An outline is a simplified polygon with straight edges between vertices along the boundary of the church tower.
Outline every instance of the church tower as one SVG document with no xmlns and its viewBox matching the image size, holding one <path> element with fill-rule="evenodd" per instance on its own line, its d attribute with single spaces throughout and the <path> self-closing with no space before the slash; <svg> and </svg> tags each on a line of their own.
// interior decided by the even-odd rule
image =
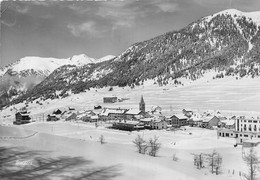
<svg viewBox="0 0 260 180">
<path fill-rule="evenodd" d="M 139 110 L 143 112 L 144 114 L 145 112 L 145 103 L 142 95 L 141 98 L 139 105 Z"/>
</svg>

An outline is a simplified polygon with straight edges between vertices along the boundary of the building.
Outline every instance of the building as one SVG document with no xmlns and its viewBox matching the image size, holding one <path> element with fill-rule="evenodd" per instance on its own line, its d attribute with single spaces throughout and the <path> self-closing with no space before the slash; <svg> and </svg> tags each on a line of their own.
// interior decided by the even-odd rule
<svg viewBox="0 0 260 180">
<path fill-rule="evenodd" d="M 145 113 L 145 103 L 142 95 L 141 98 L 139 105 L 139 110 L 144 113 Z"/>
<path fill-rule="evenodd" d="M 58 109 L 54 111 L 53 114 L 58 115 L 62 114 L 62 111 L 59 109 Z"/>
<path fill-rule="evenodd" d="M 157 120 L 152 120 L 151 123 L 151 128 L 154 129 L 166 129 L 168 124 L 167 124 L 166 120 L 160 119 L 155 119 Z"/>
<path fill-rule="evenodd" d="M 233 129 L 234 131 L 235 127 L 235 120 L 231 120 L 233 119 L 229 120 L 222 120 L 220 123 L 222 128 L 231 129 Z"/>
<path fill-rule="evenodd" d="M 202 119 L 202 124 L 201 126 L 205 128 L 211 128 L 215 126 L 218 126 L 220 122 L 220 119 L 216 116 L 211 117 L 213 116 L 208 116 L 203 118 Z"/>
<path fill-rule="evenodd" d="M 103 121 L 110 120 L 121 120 L 125 119 L 125 113 L 127 110 L 128 109 L 114 108 L 104 108 L 101 112 L 99 116 L 101 118 L 99 119 Z"/>
<path fill-rule="evenodd" d="M 47 121 L 58 121 L 59 119 L 58 115 L 54 114 L 49 115 L 51 114 L 49 114 L 47 117 Z"/>
<path fill-rule="evenodd" d="M 130 120 L 142 119 L 141 118 L 142 116 L 143 118 L 144 114 L 142 111 L 135 109 L 129 109 L 131 110 L 127 110 L 125 113 L 125 119 Z"/>
<path fill-rule="evenodd" d="M 151 125 L 153 118 L 149 117 L 150 118 L 146 118 L 140 119 L 140 121 L 144 126 L 146 129 L 151 129 Z"/>
<path fill-rule="evenodd" d="M 218 136 L 225 137 L 232 137 L 236 139 L 236 143 L 239 144 L 243 144 L 241 145 L 246 146 L 249 144 L 250 146 L 254 146 L 260 143 L 260 118 L 247 118 L 243 116 L 234 120 L 235 121 L 234 128 L 235 129 L 222 128 L 218 130 Z M 232 120 L 228 120 L 231 121 L 233 121 Z"/>
<path fill-rule="evenodd" d="M 171 116 L 170 119 L 170 125 L 172 125 L 172 127 L 178 127 L 185 126 L 189 124 L 188 119 L 187 117 L 182 114 L 175 114 Z"/>
<path fill-rule="evenodd" d="M 155 106 L 157 107 L 152 107 L 151 113 L 154 114 L 161 114 L 162 108 L 159 106 Z"/>
<path fill-rule="evenodd" d="M 31 117 L 30 117 L 28 112 L 26 111 L 20 111 L 22 112 L 17 112 L 15 115 L 15 122 L 14 120 L 13 124 L 21 125 L 20 124 L 30 123 Z"/>
<path fill-rule="evenodd" d="M 117 129 L 129 131 L 138 130 L 144 129 L 144 125 L 141 123 L 137 121 L 125 121 L 127 120 L 121 121 L 121 120 L 118 122 L 113 123 L 113 126 L 112 127 Z"/>
<path fill-rule="evenodd" d="M 103 97 L 103 102 L 106 103 L 113 103 L 117 102 L 117 97 L 113 96 L 109 97 Z"/>
<path fill-rule="evenodd" d="M 237 139 L 237 143 L 242 143 L 245 141 L 249 141 L 256 140 L 260 142 L 260 118 L 247 118 L 243 116 L 235 120 L 235 132 L 234 130 L 236 141 Z"/>
<path fill-rule="evenodd" d="M 73 112 L 74 113 L 68 113 L 65 119 L 67 121 L 76 120 L 77 116 L 77 114 Z"/>
</svg>

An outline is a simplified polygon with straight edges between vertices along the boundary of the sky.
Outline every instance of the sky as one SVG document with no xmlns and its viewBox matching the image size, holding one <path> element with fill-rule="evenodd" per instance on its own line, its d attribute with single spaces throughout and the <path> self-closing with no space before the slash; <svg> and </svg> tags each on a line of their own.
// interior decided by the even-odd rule
<svg viewBox="0 0 260 180">
<path fill-rule="evenodd" d="M 85 54 L 90 57 L 96 58 L 100 58 L 107 55 L 119 55 L 132 44 L 149 39 L 173 30 L 178 30 L 201 18 L 223 10 L 234 8 L 244 12 L 260 10 L 260 0 L 116 0 L 110 1 L 95 0 L 91 1 L 17 1 L 13 2 L 9 1 L 1 1 L 1 14 L 0 18 L 1 22 L 0 31 L 0 68 L 26 56 L 36 56 L 45 57 L 66 58 L 80 54 Z"/>
</svg>

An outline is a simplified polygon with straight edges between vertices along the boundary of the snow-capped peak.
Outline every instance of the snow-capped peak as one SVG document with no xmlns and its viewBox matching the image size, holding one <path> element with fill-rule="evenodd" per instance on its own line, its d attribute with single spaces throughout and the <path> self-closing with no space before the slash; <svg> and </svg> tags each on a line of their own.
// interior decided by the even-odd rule
<svg viewBox="0 0 260 180">
<path fill-rule="evenodd" d="M 22 58 L 19 60 L 5 67 L 0 69 L 0 76 L 4 75 L 8 70 L 10 70 L 18 73 L 24 71 L 29 70 L 33 70 L 47 76 L 48 75 L 56 69 L 64 65 L 70 65 L 81 66 L 92 63 L 96 63 L 108 60 L 115 56 L 110 55 L 103 58 L 97 60 L 93 58 L 91 58 L 84 54 L 79 54 L 81 55 L 75 55 L 69 58 L 61 58 L 61 59 L 49 57 L 46 58 L 44 57 L 29 56 Z"/>
<path fill-rule="evenodd" d="M 260 11 L 248 12 L 243 12 L 236 9 L 228 9 L 223 11 L 222 11 L 212 15 L 205 17 L 205 20 L 209 22 L 210 20 L 218 15 L 230 15 L 235 19 L 240 18 L 244 16 L 245 17 L 249 20 L 251 20 L 258 26 L 260 26 Z"/>
<path fill-rule="evenodd" d="M 75 55 L 70 58 L 70 60 L 73 64 L 75 63 L 79 65 L 82 65 L 90 63 L 94 63 L 97 61 L 93 58 L 88 57 L 86 54 L 81 54 L 79 55 Z"/>
</svg>

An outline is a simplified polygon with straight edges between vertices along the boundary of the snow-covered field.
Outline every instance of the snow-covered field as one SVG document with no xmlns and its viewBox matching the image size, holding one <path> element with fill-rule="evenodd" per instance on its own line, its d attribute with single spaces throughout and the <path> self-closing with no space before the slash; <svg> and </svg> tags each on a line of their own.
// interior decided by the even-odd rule
<svg viewBox="0 0 260 180">
<path fill-rule="evenodd" d="M 207 77 L 196 81 L 180 80 L 185 86 L 169 84 L 167 86 L 159 87 L 158 85 L 154 85 L 152 81 L 145 82 L 145 86 L 136 86 L 133 90 L 129 87 L 121 88 L 117 87 L 113 87 L 113 91 L 109 91 L 109 87 L 100 89 L 91 89 L 85 92 L 77 94 L 73 94 L 70 96 L 62 99 L 48 100 L 41 102 L 43 105 L 36 104 L 37 99 L 33 103 L 29 103 L 29 109 L 32 115 L 47 114 L 51 113 L 55 109 L 59 108 L 66 111 L 69 107 L 74 107 L 78 110 L 82 110 L 93 109 L 93 106 L 98 104 L 104 107 L 116 107 L 134 109 L 138 108 L 141 96 L 143 94 L 146 105 L 146 111 L 150 111 L 152 107 L 158 106 L 162 107 L 162 111 L 166 114 L 179 112 L 183 109 L 190 109 L 194 111 L 202 112 L 208 110 L 215 111 L 215 112 L 219 111 L 223 114 L 228 115 L 237 115 L 260 116 L 260 78 L 243 78 L 238 80 L 234 77 L 226 77 L 223 79 L 218 79 L 212 80 L 212 74 Z M 111 104 L 103 104 L 103 96 L 109 96 L 114 95 L 120 98 L 130 98 L 127 100 Z M 0 113 L 0 117 L 14 118 L 14 111 L 11 111 L 13 107 L 20 108 L 26 105 L 22 103 L 5 109 Z"/>
<path fill-rule="evenodd" d="M 239 179 L 239 171 L 247 173 L 247 169 L 242 159 L 242 147 L 233 147 L 235 140 L 230 138 L 217 138 L 216 131 L 214 130 L 186 127 L 186 130 L 173 132 L 164 130 L 146 130 L 138 132 L 130 132 L 108 129 L 102 124 L 96 128 L 94 124 L 87 123 L 61 122 L 42 123 L 36 122 L 27 125 L 12 127 L 6 127 L 0 126 L 1 145 L 8 147 L 25 147 L 31 150 L 40 151 L 48 151 L 50 156 L 58 156 L 81 157 L 93 161 L 95 166 L 119 166 L 119 170 L 120 175 L 116 176 L 115 179 L 181 179 L 195 179 L 221 179 L 226 180 Z M 222 172 L 219 176 L 210 173 L 208 168 L 198 170 L 193 164 L 193 157 L 192 153 L 211 153 L 214 149 L 220 153 L 223 158 L 223 163 Z M 156 135 L 159 139 L 161 146 L 157 157 L 153 157 L 146 155 L 138 154 L 132 142 L 139 133 L 143 138 L 148 140 Z M 24 139 L 12 139 L 8 138 L 4 139 L 2 137 L 27 136 L 35 132 L 39 132 L 31 137 Z M 99 142 L 99 138 L 102 133 L 106 143 L 102 145 Z M 172 161 L 172 154 L 176 154 L 178 161 Z"/>
<path fill-rule="evenodd" d="M 20 126 L 15 126 L 11 125 L 14 118 L 15 111 L 14 106 L 17 110 L 25 105 L 22 103 L 5 109 L 0 112 L 0 124 L 5 125 L 0 127 L 0 145 L 7 147 L 17 147 L 21 146 L 31 150 L 42 150 L 50 152 L 46 156 L 67 156 L 74 157 L 79 156 L 94 162 L 94 166 L 119 166 L 119 174 L 114 179 L 172 179 L 205 180 L 212 179 L 231 180 L 240 179 L 239 172 L 247 172 L 246 166 L 242 159 L 242 147 L 233 147 L 235 140 L 231 138 L 217 138 L 216 130 L 208 130 L 204 129 L 187 127 L 186 131 L 180 131 L 174 132 L 163 130 L 146 130 L 138 132 L 129 132 L 109 129 L 103 124 L 96 128 L 94 124 L 79 122 L 81 123 L 65 122 L 39 122 L 36 118 L 36 122 Z M 193 82 L 185 82 L 183 79 L 184 86 L 166 85 L 168 86 L 159 87 L 151 82 L 145 82 L 145 86 L 136 87 L 132 89 L 128 87 L 123 88 L 113 87 L 113 91 L 108 91 L 110 88 L 96 89 L 92 89 L 83 93 L 72 95 L 64 99 L 46 100 L 40 105 L 35 102 L 29 104 L 28 108 L 33 117 L 44 117 L 55 109 L 67 110 L 69 107 L 73 107 L 77 110 L 84 110 L 93 109 L 93 106 L 98 104 L 105 107 L 137 108 L 142 94 L 146 104 L 146 110 L 148 111 L 154 106 L 162 106 L 164 114 L 179 112 L 185 108 L 201 112 L 208 110 L 219 111 L 223 114 L 230 115 L 260 115 L 260 84 L 259 78 L 245 78 L 237 80 L 233 77 L 227 77 L 223 79 L 212 80 L 212 75 L 211 78 L 203 79 Z M 193 157 L 192 153 L 211 153 L 215 149 L 223 158 L 222 174 L 217 176 L 210 173 L 208 167 L 201 170 L 196 169 L 193 164 Z M 158 136 L 162 146 L 157 157 L 153 157 L 146 155 L 138 154 L 132 142 L 138 133 L 147 140 L 155 135 Z M 129 98 L 129 100 L 112 104 L 103 104 L 103 96 L 115 95 L 120 98 Z M 106 143 L 102 145 L 97 141 L 101 134 L 104 135 Z M 177 155 L 178 161 L 176 162 L 172 160 L 173 153 Z M 24 139 L 14 138 L 7 138 L 16 136 L 29 137 Z"/>
</svg>

